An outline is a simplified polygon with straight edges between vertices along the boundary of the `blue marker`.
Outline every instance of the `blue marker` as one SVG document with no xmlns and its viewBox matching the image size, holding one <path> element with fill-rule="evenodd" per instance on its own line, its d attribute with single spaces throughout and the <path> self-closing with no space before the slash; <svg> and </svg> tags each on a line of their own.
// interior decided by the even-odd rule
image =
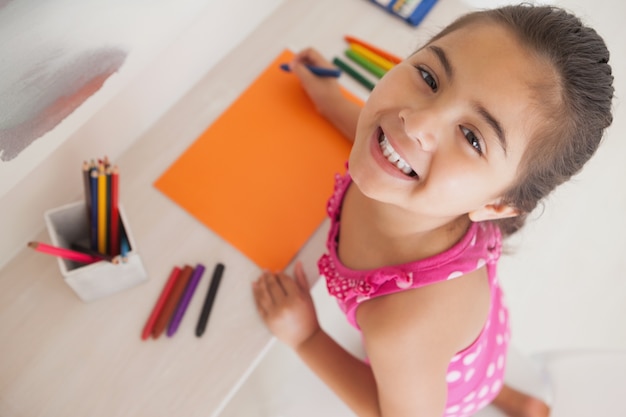
<svg viewBox="0 0 626 417">
<path fill-rule="evenodd" d="M 305 66 L 314 74 L 321 77 L 331 77 L 336 78 L 341 75 L 341 70 L 314 66 L 310 65 Z M 283 64 L 279 67 L 286 72 L 290 72 L 290 68 L 289 68 L 288 64 Z"/>
</svg>

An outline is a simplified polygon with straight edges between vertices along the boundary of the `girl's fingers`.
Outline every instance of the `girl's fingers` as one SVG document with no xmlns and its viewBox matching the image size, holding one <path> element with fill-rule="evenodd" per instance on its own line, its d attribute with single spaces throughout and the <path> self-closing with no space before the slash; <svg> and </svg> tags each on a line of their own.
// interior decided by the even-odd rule
<svg viewBox="0 0 626 417">
<path fill-rule="evenodd" d="M 276 274 L 269 273 L 265 278 L 265 282 L 267 289 L 271 296 L 274 303 L 277 303 L 284 298 L 287 294 L 283 284 L 280 277 Z"/>
<path fill-rule="evenodd" d="M 286 292 L 277 275 L 266 271 L 253 283 L 253 292 L 255 301 L 262 312 L 266 314 L 277 304 L 285 298 Z"/>
</svg>

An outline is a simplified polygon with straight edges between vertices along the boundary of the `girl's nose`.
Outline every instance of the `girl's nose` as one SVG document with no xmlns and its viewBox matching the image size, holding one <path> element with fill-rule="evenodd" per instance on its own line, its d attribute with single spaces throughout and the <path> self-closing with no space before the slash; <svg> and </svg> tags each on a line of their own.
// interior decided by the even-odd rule
<svg viewBox="0 0 626 417">
<path fill-rule="evenodd" d="M 405 131 L 407 135 L 418 142 L 423 150 L 427 152 L 434 152 L 438 144 L 438 139 L 440 135 L 438 126 L 442 123 L 433 110 L 413 109 L 406 109 L 400 112 L 400 117 Z"/>
</svg>

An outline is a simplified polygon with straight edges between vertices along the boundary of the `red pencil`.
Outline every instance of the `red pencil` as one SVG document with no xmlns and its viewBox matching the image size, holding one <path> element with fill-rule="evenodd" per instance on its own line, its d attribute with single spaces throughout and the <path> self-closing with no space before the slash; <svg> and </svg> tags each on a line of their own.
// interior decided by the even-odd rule
<svg viewBox="0 0 626 417">
<path fill-rule="evenodd" d="M 111 180 L 111 190 L 110 188 L 111 195 L 110 204 L 111 206 L 109 226 L 110 224 L 109 244 L 110 250 L 109 255 L 120 255 L 119 219 L 118 203 L 119 199 L 119 170 L 117 166 L 112 167 Z"/>
<path fill-rule="evenodd" d="M 103 258 L 87 254 L 69 249 L 54 246 L 38 242 L 29 242 L 28 246 L 40 252 L 60 257 L 69 260 L 77 262 L 82 263 L 88 264 L 97 262 L 102 260 Z"/>
<path fill-rule="evenodd" d="M 155 324 L 164 307 L 167 300 L 172 290 L 181 271 L 179 267 L 175 266 L 171 272 L 170 276 L 163 289 L 160 296 L 157 301 L 146 323 L 141 336 L 142 340 L 146 340 L 152 332 Z"/>
<path fill-rule="evenodd" d="M 387 60 L 392 62 L 396 64 L 401 63 L 402 59 L 392 54 L 370 44 L 366 42 L 356 38 L 352 36 L 346 35 L 344 38 L 346 42 L 355 44 L 360 45 L 365 48 Z"/>
</svg>

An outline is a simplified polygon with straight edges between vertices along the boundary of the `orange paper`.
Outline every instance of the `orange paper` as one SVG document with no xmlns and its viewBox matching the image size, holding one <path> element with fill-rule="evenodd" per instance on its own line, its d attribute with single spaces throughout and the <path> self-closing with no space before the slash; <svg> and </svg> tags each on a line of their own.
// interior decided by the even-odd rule
<svg viewBox="0 0 626 417">
<path fill-rule="evenodd" d="M 183 154 L 154 184 L 157 188 L 262 268 L 273 270 L 283 270 L 325 218 L 327 198 L 332 194 L 335 174 L 344 172 L 351 144 L 331 124 L 318 114 L 294 75 L 282 71 L 279 67 L 281 63 L 289 62 L 293 54 L 285 50 L 254 82 Z"/>
</svg>

